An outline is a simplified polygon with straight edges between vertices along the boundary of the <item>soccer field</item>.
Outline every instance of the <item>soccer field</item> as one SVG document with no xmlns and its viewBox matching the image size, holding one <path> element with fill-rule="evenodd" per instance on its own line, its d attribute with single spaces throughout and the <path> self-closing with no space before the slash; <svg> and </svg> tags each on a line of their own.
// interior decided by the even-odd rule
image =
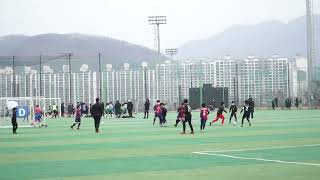
<svg viewBox="0 0 320 180">
<path fill-rule="evenodd" d="M 174 127 L 175 113 L 170 113 L 168 118 L 169 126 L 162 128 L 157 125 L 152 126 L 152 118 L 144 121 L 141 113 L 134 119 L 104 119 L 100 134 L 94 134 L 93 122 L 92 118 L 84 118 L 80 130 L 70 130 L 73 119 L 66 119 L 48 120 L 49 128 L 18 128 L 18 135 L 11 135 L 11 129 L 0 129 L 0 179 L 6 180 L 15 179 L 19 180 L 36 179 L 131 179 L 135 180 L 142 179 L 177 179 L 189 180 L 216 179 L 242 179 L 246 180 L 250 179 L 269 180 L 274 179 L 291 180 L 299 179 L 308 180 L 320 178 L 320 110 L 297 110 L 261 111 L 257 110 L 251 128 L 245 121 L 245 128 L 229 125 L 227 120 L 225 126 L 220 126 L 220 122 L 210 127 L 207 122 L 206 132 L 202 134 L 199 130 L 199 112 L 193 112 L 193 122 L 196 135 L 180 135 L 182 128 L 181 124 L 176 128 Z M 212 113 L 209 119 L 213 119 Z"/>
</svg>

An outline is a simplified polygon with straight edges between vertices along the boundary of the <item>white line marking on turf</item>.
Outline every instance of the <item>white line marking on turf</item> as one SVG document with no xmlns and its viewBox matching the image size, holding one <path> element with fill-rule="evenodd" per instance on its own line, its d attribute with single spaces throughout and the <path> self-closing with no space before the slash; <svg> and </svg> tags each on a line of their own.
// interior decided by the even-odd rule
<svg viewBox="0 0 320 180">
<path fill-rule="evenodd" d="M 303 145 L 287 146 L 279 146 L 263 148 L 258 148 L 244 149 L 230 150 L 226 150 L 210 151 L 206 151 L 192 152 L 195 153 L 219 153 L 234 152 L 251 151 L 262 150 L 279 149 L 291 148 L 306 147 L 311 147 L 320 146 L 320 144 L 309 144 L 307 145 Z"/>
<path fill-rule="evenodd" d="M 315 166 L 319 166 L 320 168 L 320 164 L 312 163 L 295 162 L 291 161 L 275 160 L 270 159 L 256 158 L 242 157 L 238 156 L 234 156 L 223 154 L 216 154 L 201 152 L 192 152 L 195 154 L 207 155 L 214 156 L 226 157 L 235 159 L 252 160 L 260 161 L 271 162 L 282 163 L 289 164 L 304 165 Z"/>
<path fill-rule="evenodd" d="M 27 125 L 25 126 L 19 126 L 19 128 L 30 128 L 34 126 Z M 0 129 L 11 128 L 13 127 L 11 126 L 0 126 Z"/>
</svg>

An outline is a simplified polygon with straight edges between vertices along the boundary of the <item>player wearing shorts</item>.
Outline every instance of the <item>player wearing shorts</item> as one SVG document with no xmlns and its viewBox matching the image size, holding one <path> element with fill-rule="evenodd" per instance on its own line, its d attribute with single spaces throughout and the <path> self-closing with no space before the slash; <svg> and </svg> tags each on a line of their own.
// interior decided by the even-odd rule
<svg viewBox="0 0 320 180">
<path fill-rule="evenodd" d="M 73 125 L 71 127 L 72 130 L 76 124 L 78 124 L 77 129 L 78 130 L 80 130 L 81 120 L 81 109 L 80 105 L 77 105 L 75 112 L 75 121 Z"/>
<path fill-rule="evenodd" d="M 206 122 L 208 118 L 209 113 L 209 109 L 207 108 L 205 102 L 204 104 L 203 102 L 202 107 L 200 111 L 200 116 L 201 122 L 200 129 L 203 134 L 205 128 Z"/>
</svg>

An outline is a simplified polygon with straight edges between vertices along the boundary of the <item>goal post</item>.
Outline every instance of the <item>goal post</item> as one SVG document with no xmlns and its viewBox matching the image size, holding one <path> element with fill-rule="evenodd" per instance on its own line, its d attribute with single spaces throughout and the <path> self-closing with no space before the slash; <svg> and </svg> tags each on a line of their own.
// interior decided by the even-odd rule
<svg viewBox="0 0 320 180">
<path fill-rule="evenodd" d="M 17 120 L 20 127 L 26 126 L 30 126 L 31 123 L 34 119 L 34 109 L 36 105 L 39 105 L 43 112 L 46 113 L 50 110 L 52 110 L 52 108 L 50 109 L 54 104 L 58 106 L 59 117 L 61 114 L 59 113 L 61 113 L 59 109 L 61 104 L 61 99 L 59 98 L 34 97 L 2 97 L 4 98 L 0 98 L 0 127 L 11 127 L 12 108 L 11 110 L 7 106 L 7 105 L 9 101 L 13 101 L 17 102 L 18 106 L 17 115 Z M 45 120 L 45 116 L 43 116 L 44 121 Z"/>
</svg>

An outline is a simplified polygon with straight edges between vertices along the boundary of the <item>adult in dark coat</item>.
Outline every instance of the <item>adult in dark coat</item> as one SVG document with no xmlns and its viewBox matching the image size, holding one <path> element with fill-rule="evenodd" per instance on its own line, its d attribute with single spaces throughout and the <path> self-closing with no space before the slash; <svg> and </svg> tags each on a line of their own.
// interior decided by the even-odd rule
<svg viewBox="0 0 320 180">
<path fill-rule="evenodd" d="M 134 106 L 131 100 L 128 100 L 127 104 L 127 108 L 129 116 L 129 117 L 133 117 L 132 113 L 133 111 L 133 106 Z"/>
<path fill-rule="evenodd" d="M 150 104 L 149 98 L 148 100 L 147 98 L 144 104 L 144 119 L 147 118 L 148 119 Z"/>
<path fill-rule="evenodd" d="M 61 104 L 61 116 L 64 117 L 65 110 L 65 106 L 63 102 Z"/>
<path fill-rule="evenodd" d="M 92 107 L 92 115 L 94 119 L 95 129 L 96 133 L 99 133 L 99 129 L 101 117 L 103 113 L 103 109 L 101 104 L 98 97 L 97 99 L 96 97 L 96 102 Z"/>
<path fill-rule="evenodd" d="M 115 114 L 117 118 L 120 118 L 121 112 L 121 105 L 119 101 L 117 100 L 115 104 Z"/>
</svg>

